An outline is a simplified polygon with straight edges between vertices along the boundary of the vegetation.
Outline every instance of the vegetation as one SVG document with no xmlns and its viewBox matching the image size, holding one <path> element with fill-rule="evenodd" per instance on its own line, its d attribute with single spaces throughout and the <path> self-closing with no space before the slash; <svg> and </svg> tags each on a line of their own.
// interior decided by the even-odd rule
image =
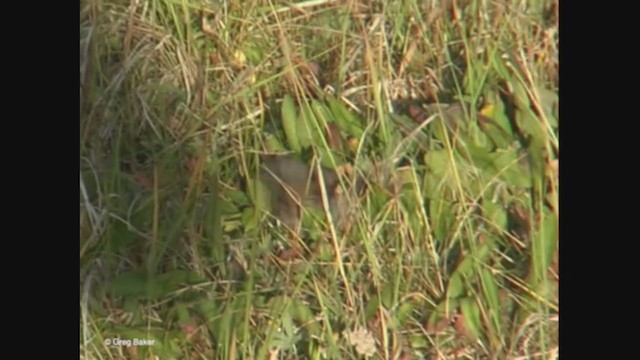
<svg viewBox="0 0 640 360">
<path fill-rule="evenodd" d="M 555 359 L 558 351 L 558 4 L 556 0 L 500 1 L 301 1 L 80 0 L 80 295 L 80 353 L 82 359 L 452 359 L 456 358 Z M 345 232 L 319 217 L 306 216 L 305 251 L 299 258 L 285 259 L 279 255 L 291 245 L 290 235 L 269 214 L 264 189 L 257 180 L 260 153 L 285 149 L 311 164 L 315 158 L 332 169 L 349 165 L 366 186 L 356 194 L 344 180 L 342 189 L 355 209 Z M 153 343 L 135 345 L 136 339 Z"/>
</svg>

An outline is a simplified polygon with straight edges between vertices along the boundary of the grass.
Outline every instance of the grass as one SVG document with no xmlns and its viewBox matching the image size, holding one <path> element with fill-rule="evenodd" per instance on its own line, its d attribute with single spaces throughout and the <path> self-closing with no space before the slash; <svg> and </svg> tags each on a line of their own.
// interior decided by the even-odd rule
<svg viewBox="0 0 640 360">
<path fill-rule="evenodd" d="M 288 2 L 268 0 L 230 1 L 154 0 L 150 1 L 82 0 L 80 6 L 80 198 L 80 354 L 83 359 L 284 359 L 435 358 L 555 359 L 558 351 L 558 87 L 557 2 L 549 0 L 403 2 L 321 1 Z M 325 166 L 351 165 L 368 186 L 359 197 L 343 185 L 356 210 L 347 232 L 307 219 L 314 230 L 304 239 L 310 250 L 300 259 L 284 261 L 275 255 L 290 242 L 268 213 L 261 187 L 257 186 L 258 154 L 269 149 L 290 149 L 309 161 L 316 155 Z M 446 108 L 427 104 L 461 102 L 467 106 Z M 135 338 L 153 341 L 152 345 L 135 345 Z M 333 136 L 327 136 L 326 126 L 333 126 Z"/>
</svg>

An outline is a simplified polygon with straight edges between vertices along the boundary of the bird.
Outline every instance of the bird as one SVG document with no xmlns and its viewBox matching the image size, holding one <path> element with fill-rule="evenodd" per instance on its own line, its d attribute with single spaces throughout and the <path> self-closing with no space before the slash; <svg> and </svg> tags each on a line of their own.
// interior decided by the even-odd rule
<svg viewBox="0 0 640 360">
<path fill-rule="evenodd" d="M 301 213 L 302 209 L 307 207 L 322 210 L 328 210 L 334 224 L 338 226 L 342 226 L 350 208 L 345 195 L 341 188 L 340 179 L 337 171 L 323 166 L 319 167 L 324 185 L 324 191 L 319 178 L 318 167 L 310 165 L 288 154 L 278 155 L 265 154 L 260 156 L 261 160 L 260 181 L 266 186 L 270 193 L 270 200 L 273 215 L 279 219 L 285 226 L 297 234 L 300 230 Z M 326 194 L 328 209 L 324 209 L 323 194 Z"/>
</svg>

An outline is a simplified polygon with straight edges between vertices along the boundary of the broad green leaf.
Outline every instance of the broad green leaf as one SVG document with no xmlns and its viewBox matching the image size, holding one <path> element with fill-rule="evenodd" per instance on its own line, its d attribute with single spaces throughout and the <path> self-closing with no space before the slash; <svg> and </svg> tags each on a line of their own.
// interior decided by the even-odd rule
<svg viewBox="0 0 640 360">
<path fill-rule="evenodd" d="M 329 97 L 328 101 L 331 109 L 333 113 L 335 121 L 339 127 L 355 138 L 360 139 L 363 133 L 362 122 L 352 113 L 339 101 L 333 97 Z"/>
<path fill-rule="evenodd" d="M 380 302 L 379 298 L 377 294 L 374 294 L 370 299 L 366 306 L 365 311 L 365 320 L 369 321 L 371 319 L 377 316 L 379 308 Z"/>
<path fill-rule="evenodd" d="M 111 240 L 107 244 L 107 252 L 114 252 L 114 253 L 127 248 L 132 245 L 136 242 L 137 235 L 129 229 L 127 225 L 123 222 L 119 221 L 110 221 L 110 225 L 106 229 L 107 233 L 105 237 Z"/>
<path fill-rule="evenodd" d="M 478 339 L 482 331 L 482 323 L 480 314 L 480 310 L 474 298 L 465 298 L 461 300 L 460 305 L 465 322 L 465 326 L 468 331 L 469 335 L 471 335 L 473 339 Z"/>
<path fill-rule="evenodd" d="M 220 308 L 217 302 L 213 301 L 209 299 L 205 299 L 197 301 L 195 308 L 200 315 L 207 319 L 213 319 L 220 314 Z"/>
<path fill-rule="evenodd" d="M 490 151 L 494 148 L 494 144 L 490 137 L 482 130 L 478 123 L 474 122 L 470 122 L 468 127 L 469 139 L 472 139 L 474 144 L 475 145 L 485 150 Z"/>
<path fill-rule="evenodd" d="M 178 321 L 181 323 L 188 323 L 191 321 L 191 317 L 189 311 L 189 305 L 180 303 L 175 306 L 176 314 L 177 312 Z"/>
<path fill-rule="evenodd" d="M 507 134 L 500 126 L 496 124 L 492 121 L 490 121 L 482 125 L 483 131 L 495 146 L 496 148 L 501 149 L 508 149 L 511 145 L 513 139 L 507 135 Z"/>
<path fill-rule="evenodd" d="M 465 145 L 459 145 L 458 150 L 463 157 L 466 158 L 470 157 L 472 162 L 474 166 L 480 169 L 485 170 L 490 169 L 493 165 L 493 158 L 492 153 L 485 149 L 481 147 L 475 145 L 469 142 L 466 142 Z"/>
<path fill-rule="evenodd" d="M 304 103 L 301 108 L 299 115 L 299 122 L 300 126 L 298 127 L 299 133 L 299 137 L 300 143 L 302 148 L 307 148 L 313 145 L 320 146 L 322 141 L 318 136 L 317 125 L 316 127 L 317 122 L 315 116 L 308 103 Z"/>
<path fill-rule="evenodd" d="M 559 99 L 557 93 L 543 87 L 538 87 L 538 92 L 540 104 L 544 113 L 552 128 L 558 128 L 558 123 L 556 117 L 556 110 Z"/>
<path fill-rule="evenodd" d="M 530 109 L 530 100 L 528 94 L 524 85 L 515 77 L 510 79 L 510 84 L 512 88 L 512 96 L 515 104 L 517 108 L 521 110 Z"/>
<path fill-rule="evenodd" d="M 533 141 L 537 141 L 541 143 L 545 143 L 546 139 L 545 133 L 542 127 L 543 126 L 541 122 L 537 117 L 535 113 L 531 109 L 527 108 L 522 110 L 518 110 L 515 115 L 516 117 L 516 122 L 522 131 L 531 136 Z"/>
<path fill-rule="evenodd" d="M 142 296 L 146 293 L 146 289 L 148 282 L 148 277 L 146 273 L 142 272 L 129 272 L 120 275 L 112 281 L 108 289 L 113 296 L 122 296 L 126 297 L 133 296 Z"/>
<path fill-rule="evenodd" d="M 137 298 L 133 297 L 127 297 L 124 299 L 123 308 L 124 310 L 131 313 L 136 313 L 139 309 L 140 307 Z"/>
<path fill-rule="evenodd" d="M 432 347 L 432 343 L 429 338 L 426 337 L 421 333 L 417 334 L 409 334 L 408 339 L 412 349 L 423 351 L 426 351 Z"/>
<path fill-rule="evenodd" d="M 533 239 L 532 250 L 532 259 L 531 266 L 533 267 L 531 272 L 532 276 L 531 281 L 531 285 L 534 286 L 544 279 L 546 278 L 547 271 L 553 259 L 553 255 L 556 249 L 558 224 L 557 219 L 554 213 L 550 211 L 545 207 L 543 212 L 543 216 L 540 223 L 540 227 L 536 232 Z"/>
<path fill-rule="evenodd" d="M 269 211 L 271 204 L 270 193 L 268 187 L 256 178 L 250 181 L 248 185 L 253 187 L 255 189 L 252 201 L 253 201 L 254 207 L 246 207 L 242 212 L 242 221 L 246 228 L 245 230 L 250 231 L 257 228 L 259 224 L 262 211 Z"/>
<path fill-rule="evenodd" d="M 399 324 L 406 324 L 415 308 L 414 304 L 411 302 L 406 302 L 406 303 L 401 304 L 396 313 L 396 319 Z"/>
<path fill-rule="evenodd" d="M 394 302 L 394 298 L 395 288 L 394 284 L 392 282 L 388 282 L 385 287 L 384 287 L 381 295 L 382 297 L 382 303 L 385 308 L 389 309 L 393 306 Z"/>
<path fill-rule="evenodd" d="M 450 159 L 449 155 L 446 150 L 431 150 L 424 155 L 424 160 L 430 171 L 435 176 L 435 180 L 439 180 L 443 179 L 448 172 L 450 167 Z"/>
<path fill-rule="evenodd" d="M 222 198 L 220 199 L 219 199 L 221 215 L 229 215 L 236 214 L 239 212 L 239 208 L 231 201 L 228 199 Z"/>
<path fill-rule="evenodd" d="M 320 163 L 321 165 L 330 169 L 334 169 L 344 164 L 343 158 L 337 154 L 332 152 L 328 149 L 324 146 L 316 148 L 317 153 L 320 158 Z"/>
<path fill-rule="evenodd" d="M 322 331 L 313 313 L 309 307 L 309 305 L 299 300 L 293 300 L 292 307 L 291 307 L 294 319 L 305 326 L 309 330 L 312 335 L 320 336 L 321 331 Z"/>
<path fill-rule="evenodd" d="M 491 103 L 487 105 L 481 110 L 481 114 L 485 116 L 491 120 L 493 124 L 498 126 L 506 133 L 507 139 L 511 141 L 514 139 L 513 130 L 509 119 L 506 113 L 506 109 L 504 103 L 497 94 L 489 94 Z"/>
<path fill-rule="evenodd" d="M 545 172 L 546 168 L 544 144 L 540 141 L 533 139 L 527 149 L 532 187 L 532 203 L 536 211 L 539 210 L 539 206 L 546 193 L 545 180 Z"/>
<path fill-rule="evenodd" d="M 389 199 L 389 194 L 382 190 L 378 189 L 373 189 L 370 194 L 370 198 L 372 206 L 372 213 L 377 213 L 381 211 L 388 203 Z"/>
<path fill-rule="evenodd" d="M 316 117 L 319 121 L 318 120 L 318 125 L 322 127 L 326 124 L 330 123 L 334 123 L 334 119 L 332 114 L 329 108 L 325 105 L 319 101 L 315 100 L 312 103 L 312 108 Z"/>
<path fill-rule="evenodd" d="M 229 198 L 235 205 L 243 207 L 249 205 L 249 200 L 245 191 L 234 191 L 228 190 L 230 191 L 225 191 L 225 196 Z"/>
<path fill-rule="evenodd" d="M 290 311 L 293 308 L 289 307 L 281 314 L 282 326 L 283 329 L 286 335 L 291 335 L 295 333 L 295 326 L 293 320 L 292 315 Z"/>
<path fill-rule="evenodd" d="M 457 272 L 450 277 L 449 282 L 447 288 L 447 299 L 457 299 L 461 297 L 465 294 L 465 289 L 464 280 L 461 273 Z"/>
<path fill-rule="evenodd" d="M 483 208 L 485 217 L 494 225 L 499 229 L 503 230 L 507 230 L 507 214 L 505 209 L 504 209 L 498 204 L 493 203 L 489 198 L 483 198 Z"/>
<path fill-rule="evenodd" d="M 158 299 L 178 290 L 188 284 L 203 281 L 202 277 L 198 273 L 187 271 L 178 270 L 171 272 L 154 276 L 150 276 L 143 272 L 131 272 L 125 273 L 117 277 L 109 284 L 108 291 L 114 296 L 118 296 L 127 297 L 132 296 L 152 300 Z"/>
<path fill-rule="evenodd" d="M 438 117 L 429 125 L 430 131 L 433 136 L 434 137 L 441 142 L 447 144 L 447 140 L 450 143 L 454 140 L 452 135 L 448 132 L 446 124 L 442 117 Z"/>
<path fill-rule="evenodd" d="M 287 140 L 292 150 L 298 153 L 301 151 L 301 148 L 298 131 L 298 118 L 297 120 L 295 105 L 292 98 L 288 95 L 286 95 L 283 101 L 282 106 L 282 120 L 283 126 Z"/>
<path fill-rule="evenodd" d="M 272 134 L 266 132 L 265 137 L 266 147 L 269 152 L 286 152 L 287 150 L 285 146 Z"/>
<path fill-rule="evenodd" d="M 492 155 L 494 160 L 494 163 L 490 172 L 491 175 L 501 174 L 498 177 L 508 184 L 516 187 L 525 188 L 531 187 L 531 177 L 530 170 L 527 166 L 523 166 L 519 158 L 520 156 L 516 150 L 511 149 L 503 151 L 499 151 Z"/>
<path fill-rule="evenodd" d="M 513 135 L 513 131 L 509 119 L 505 113 L 505 107 L 503 101 L 494 93 L 488 93 L 490 103 L 484 106 L 478 117 L 482 129 L 495 145 L 499 149 L 508 149 L 515 139 Z"/>
<path fill-rule="evenodd" d="M 232 334 L 235 330 L 235 326 L 237 322 L 235 321 L 234 316 L 233 306 L 226 306 L 223 312 L 220 317 L 217 317 L 217 321 L 213 322 L 217 325 L 216 327 L 216 331 L 213 332 L 215 340 L 221 348 L 224 354 L 226 359 L 230 355 L 225 353 L 231 348 L 231 340 Z"/>
<path fill-rule="evenodd" d="M 467 255 L 459 265 L 451 276 L 447 292 L 448 298 L 455 298 L 465 294 L 464 283 L 465 279 L 471 278 L 474 274 L 476 267 L 475 265 L 485 262 L 489 257 L 495 240 L 489 237 L 483 244 L 476 248 L 475 255 Z"/>
<path fill-rule="evenodd" d="M 441 240 L 445 239 L 449 236 L 452 225 L 455 223 L 455 216 L 451 204 L 444 200 L 437 198 L 432 198 L 429 203 L 429 213 L 431 220 L 432 228 L 436 239 Z"/>
<path fill-rule="evenodd" d="M 501 306 L 498 294 L 498 289 L 497 280 L 489 270 L 481 268 L 480 273 L 482 284 L 482 289 L 488 304 L 488 309 L 491 327 L 496 333 L 494 337 L 502 338 L 501 313 Z"/>
</svg>

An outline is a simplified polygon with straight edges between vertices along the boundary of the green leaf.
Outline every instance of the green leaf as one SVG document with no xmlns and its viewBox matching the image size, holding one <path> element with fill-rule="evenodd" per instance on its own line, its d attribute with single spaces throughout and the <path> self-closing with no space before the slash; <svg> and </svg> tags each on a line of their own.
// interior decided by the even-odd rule
<svg viewBox="0 0 640 360">
<path fill-rule="evenodd" d="M 557 93 L 548 89 L 542 87 L 538 87 L 538 92 L 540 104 L 539 104 L 542 108 L 542 110 L 550 124 L 552 128 L 558 128 L 558 122 L 556 116 L 556 111 L 559 100 Z"/>
<path fill-rule="evenodd" d="M 430 171 L 434 176 L 436 181 L 431 182 L 436 182 L 446 177 L 444 176 L 449 172 L 450 166 L 449 153 L 445 150 L 431 150 L 424 155 L 424 160 Z"/>
<path fill-rule="evenodd" d="M 498 204 L 493 203 L 490 199 L 484 197 L 483 202 L 483 208 L 485 217 L 489 220 L 491 224 L 502 230 L 506 230 L 508 221 L 507 218 L 507 213 L 505 209 L 504 209 Z"/>
<path fill-rule="evenodd" d="M 546 208 L 544 208 L 542 219 L 540 223 L 540 227 L 536 232 L 533 239 L 532 250 L 532 261 L 531 266 L 533 267 L 531 273 L 532 275 L 530 284 L 534 287 L 547 277 L 547 270 L 552 262 L 558 239 L 557 237 L 558 223 L 557 218 L 554 213 Z"/>
<path fill-rule="evenodd" d="M 282 314 L 282 327 L 286 335 L 291 335 L 295 333 L 295 327 L 290 311 L 291 307 L 288 307 Z"/>
<path fill-rule="evenodd" d="M 221 210 L 221 215 L 229 215 L 236 214 L 239 212 L 239 208 L 231 201 L 229 199 L 221 198 L 220 201 Z"/>
<path fill-rule="evenodd" d="M 217 316 L 219 316 L 221 310 L 218 303 L 214 302 L 209 299 L 202 299 L 204 300 L 199 300 L 196 304 L 195 308 L 198 313 L 203 317 L 209 319 L 213 319 Z"/>
<path fill-rule="evenodd" d="M 509 119 L 506 113 L 506 108 L 503 101 L 496 93 L 491 93 L 487 96 L 489 97 L 490 105 L 486 106 L 482 109 L 481 114 L 485 116 L 491 120 L 493 124 L 500 127 L 504 132 L 508 140 L 512 141 L 514 138 L 513 130 Z"/>
<path fill-rule="evenodd" d="M 325 147 L 319 147 L 315 149 L 317 153 L 320 158 L 320 164 L 325 167 L 330 169 L 334 169 L 344 164 L 343 158 L 337 154 L 334 153 Z"/>
<path fill-rule="evenodd" d="M 512 96 L 515 104 L 517 108 L 521 110 L 530 109 L 530 102 L 528 94 L 524 85 L 515 77 L 510 79 L 510 84 L 512 88 Z"/>
<path fill-rule="evenodd" d="M 231 341 L 232 335 L 235 330 L 235 326 L 236 322 L 234 316 L 233 306 L 226 306 L 222 314 L 217 316 L 217 321 L 214 321 L 216 330 L 213 333 L 218 344 L 221 348 L 224 354 L 231 347 Z"/>
<path fill-rule="evenodd" d="M 493 150 L 494 144 L 490 137 L 484 132 L 480 126 L 479 122 L 470 122 L 467 129 L 469 136 L 468 134 L 469 139 L 472 139 L 473 143 L 477 146 L 488 151 Z M 477 121 L 481 121 L 480 119 Z"/>
<path fill-rule="evenodd" d="M 530 170 L 527 166 L 522 166 L 521 161 L 518 159 L 519 155 L 516 150 L 510 149 L 503 151 L 499 151 L 492 155 L 493 159 L 493 166 L 488 170 L 492 176 L 499 174 L 499 178 L 510 185 L 521 188 L 527 188 L 531 187 L 531 179 Z"/>
<path fill-rule="evenodd" d="M 120 275 L 112 281 L 108 289 L 111 295 L 120 297 L 139 296 L 143 296 L 146 292 L 146 288 L 148 281 L 148 277 L 146 273 L 140 272 L 129 272 Z"/>
<path fill-rule="evenodd" d="M 332 114 L 330 110 L 327 106 L 320 102 L 315 99 L 312 103 L 312 108 L 316 117 L 319 121 L 318 124 L 322 127 L 330 123 L 334 123 L 334 119 Z"/>
<path fill-rule="evenodd" d="M 496 332 L 492 337 L 502 338 L 501 315 L 501 309 L 498 291 L 497 281 L 491 272 L 486 269 L 481 269 L 480 272 L 483 292 L 488 303 L 489 315 L 492 329 Z"/>
<path fill-rule="evenodd" d="M 121 250 L 126 250 L 126 248 L 134 244 L 136 240 L 137 235 L 129 229 L 127 225 L 123 222 L 119 221 L 111 221 L 109 227 L 107 227 L 107 236 L 105 237 L 112 241 L 107 242 L 108 252 L 117 252 Z"/>
<path fill-rule="evenodd" d="M 435 238 L 439 240 L 446 239 L 449 234 L 452 227 L 455 222 L 455 216 L 451 204 L 447 201 L 437 198 L 429 200 L 429 212 L 434 233 Z"/>
<path fill-rule="evenodd" d="M 180 303 L 175 306 L 176 314 L 177 312 L 178 321 L 181 323 L 187 323 L 191 322 L 191 317 L 189 311 L 189 305 L 181 303 Z"/>
<path fill-rule="evenodd" d="M 465 143 L 467 144 L 461 145 L 457 149 L 464 158 L 470 157 L 472 162 L 474 166 L 480 169 L 485 170 L 491 169 L 493 165 L 493 158 L 492 153 L 485 149 L 468 142 Z"/>
<path fill-rule="evenodd" d="M 301 339 L 301 335 L 297 333 L 296 328 L 293 322 L 292 314 L 291 299 L 285 296 L 279 296 L 274 298 L 270 302 L 270 309 L 273 316 L 280 320 L 280 329 L 277 330 L 269 342 L 270 346 L 275 347 L 274 346 L 281 350 L 289 350 L 293 348 L 297 342 Z"/>
<path fill-rule="evenodd" d="M 269 152 L 286 152 L 287 150 L 285 146 L 272 134 L 268 133 L 265 134 L 265 139 L 266 147 Z"/>
<path fill-rule="evenodd" d="M 229 198 L 235 205 L 242 207 L 249 205 L 249 199 L 247 196 L 246 192 L 242 191 L 233 191 L 229 190 L 224 192 L 225 196 Z"/>
<path fill-rule="evenodd" d="M 507 149 L 510 147 L 513 140 L 503 128 L 492 120 L 486 117 L 486 122 L 482 124 L 482 130 L 488 137 L 497 149 Z"/>
<path fill-rule="evenodd" d="M 300 122 L 299 131 L 299 137 L 300 143 L 302 148 L 308 148 L 314 145 L 319 146 L 322 142 L 318 136 L 317 125 L 317 121 L 308 103 L 304 103 L 300 110 L 299 118 Z"/>
<path fill-rule="evenodd" d="M 465 326 L 471 336 L 474 340 L 479 338 L 479 337 L 482 332 L 482 325 L 479 306 L 478 305 L 473 298 L 465 298 L 461 300 L 460 304 L 462 312 L 465 322 Z"/>
<path fill-rule="evenodd" d="M 490 255 L 495 242 L 495 239 L 488 237 L 487 240 L 475 249 L 475 254 L 467 255 L 460 263 L 450 278 L 447 293 L 447 298 L 456 298 L 465 294 L 464 283 L 465 279 L 471 278 L 475 274 L 476 265 L 486 262 Z"/>
<path fill-rule="evenodd" d="M 316 335 L 320 336 L 322 330 L 317 322 L 313 313 L 307 304 L 299 300 L 294 299 L 292 304 L 291 311 L 293 315 L 294 319 L 300 323 L 305 325 L 312 335 Z"/>
<path fill-rule="evenodd" d="M 410 302 L 406 302 L 406 303 L 401 304 L 396 313 L 396 321 L 400 324 L 406 324 L 415 308 L 414 304 Z"/>
<path fill-rule="evenodd" d="M 533 138 L 532 140 L 542 143 L 546 142 L 546 137 L 541 123 L 534 112 L 531 109 L 527 108 L 526 109 L 518 110 L 515 115 L 516 119 L 516 122 L 522 131 Z"/>
<path fill-rule="evenodd" d="M 385 308 L 389 309 L 393 306 L 394 300 L 394 296 L 395 290 L 394 285 L 392 282 L 388 282 L 385 287 L 384 287 L 381 295 L 382 297 L 382 303 Z"/>
<path fill-rule="evenodd" d="M 282 106 L 282 121 L 284 130 L 289 144 L 292 150 L 298 153 L 301 151 L 300 141 L 298 137 L 298 132 L 297 119 L 295 105 L 290 95 L 286 95 L 283 101 Z"/>
<path fill-rule="evenodd" d="M 184 270 L 177 270 L 171 272 L 155 276 L 150 276 L 143 272 L 130 272 L 120 275 L 111 282 L 108 287 L 108 292 L 114 296 L 123 297 L 138 297 L 150 300 L 156 300 L 161 298 L 180 289 L 186 285 L 203 281 L 203 278 L 197 273 Z"/>
<path fill-rule="evenodd" d="M 463 278 L 461 273 L 457 272 L 450 277 L 449 282 L 447 288 L 447 299 L 457 299 L 461 297 L 465 294 L 465 288 Z"/>
<path fill-rule="evenodd" d="M 430 131 L 434 138 L 441 142 L 446 144 L 448 139 L 449 142 L 453 141 L 452 135 L 448 132 L 446 124 L 442 117 L 438 117 L 429 125 Z"/>
<path fill-rule="evenodd" d="M 334 116 L 335 121 L 340 128 L 345 131 L 350 135 L 358 139 L 360 139 L 364 131 L 362 128 L 362 122 L 339 101 L 333 97 L 329 97 L 328 101 L 332 112 Z"/>
<path fill-rule="evenodd" d="M 365 320 L 369 321 L 370 320 L 377 316 L 380 304 L 380 300 L 377 294 L 374 294 L 370 299 L 366 306 L 365 311 Z"/>
<path fill-rule="evenodd" d="M 257 229 L 259 225 L 261 220 L 259 214 L 255 209 L 248 207 L 243 210 L 241 218 L 242 223 L 245 227 L 245 234 L 251 234 Z M 256 208 L 261 209 L 257 205 Z M 262 207 L 263 210 L 267 207 Z M 259 206 L 265 206 L 264 204 Z"/>
</svg>

